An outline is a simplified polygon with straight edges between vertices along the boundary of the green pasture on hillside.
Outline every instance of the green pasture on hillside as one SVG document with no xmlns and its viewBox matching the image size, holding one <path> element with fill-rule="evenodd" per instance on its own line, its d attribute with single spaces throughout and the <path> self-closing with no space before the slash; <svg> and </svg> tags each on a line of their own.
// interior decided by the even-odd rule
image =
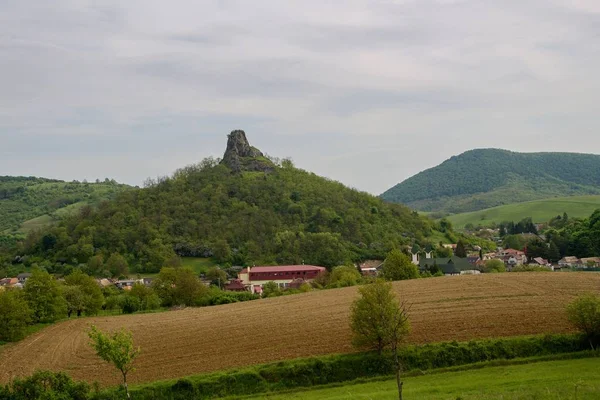
<svg viewBox="0 0 600 400">
<path fill-rule="evenodd" d="M 600 399 L 600 358 L 550 361 L 528 364 L 486 368 L 477 370 L 431 374 L 415 377 L 404 378 L 404 399 L 451 400 L 489 400 L 572 399 L 585 400 Z M 395 379 L 319 389 L 253 397 L 250 399 L 268 399 L 273 400 L 296 399 L 308 400 L 327 399 L 337 400 L 348 399 L 398 399 Z"/>
<path fill-rule="evenodd" d="M 470 223 L 476 226 L 480 225 L 484 226 L 488 226 L 493 223 L 499 223 L 507 221 L 519 221 L 530 216 L 536 224 L 546 222 L 557 215 L 561 215 L 566 212 L 571 217 L 579 217 L 577 218 L 589 217 L 595 210 L 600 208 L 600 196 L 575 196 L 573 197 L 563 197 L 532 201 L 495 207 L 473 212 L 457 214 L 447 217 L 453 224 L 457 228 L 461 228 Z"/>
</svg>

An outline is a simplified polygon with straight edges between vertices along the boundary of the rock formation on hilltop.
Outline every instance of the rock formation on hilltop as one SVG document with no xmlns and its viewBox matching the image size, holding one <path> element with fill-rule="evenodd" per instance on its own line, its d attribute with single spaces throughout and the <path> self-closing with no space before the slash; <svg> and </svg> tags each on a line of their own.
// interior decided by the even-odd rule
<svg viewBox="0 0 600 400">
<path fill-rule="evenodd" d="M 250 171 L 271 172 L 276 166 L 268 159 L 264 155 L 260 150 L 250 145 L 243 130 L 233 130 L 228 136 L 227 147 L 221 163 L 227 166 L 234 172 Z"/>
</svg>

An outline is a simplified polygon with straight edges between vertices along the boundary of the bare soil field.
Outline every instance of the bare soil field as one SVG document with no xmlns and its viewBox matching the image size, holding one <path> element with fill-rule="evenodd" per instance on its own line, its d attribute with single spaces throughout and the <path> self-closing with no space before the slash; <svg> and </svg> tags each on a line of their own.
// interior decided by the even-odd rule
<svg viewBox="0 0 600 400">
<path fill-rule="evenodd" d="M 88 344 L 86 331 L 92 323 L 104 331 L 125 327 L 133 332 L 135 341 L 142 349 L 135 372 L 131 374 L 131 383 L 140 383 L 281 360 L 327 354 L 353 352 L 348 321 L 350 304 L 357 297 L 356 287 L 309 293 L 206 308 L 196 308 L 153 314 L 75 319 L 51 326 L 18 343 L 0 347 L 0 382 L 6 382 L 17 376 L 27 375 L 38 369 L 63 370 L 76 379 L 108 385 L 118 384 L 119 378 L 110 367 L 94 355 Z M 600 273 L 506 273 L 475 276 L 445 277 L 398 282 L 394 283 L 396 292 L 411 303 L 412 343 L 423 343 L 545 333 L 562 333 L 571 331 L 563 308 L 577 293 L 600 290 Z"/>
</svg>

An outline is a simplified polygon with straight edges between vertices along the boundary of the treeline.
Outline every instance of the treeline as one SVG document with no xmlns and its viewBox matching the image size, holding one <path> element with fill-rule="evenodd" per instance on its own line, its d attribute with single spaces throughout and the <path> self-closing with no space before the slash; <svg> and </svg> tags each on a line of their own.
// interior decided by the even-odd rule
<svg viewBox="0 0 600 400">
<path fill-rule="evenodd" d="M 208 287 L 202 283 L 192 270 L 185 268 L 163 268 L 150 287 L 137 282 L 128 290 L 123 290 L 111 285 L 102 289 L 95 279 L 77 270 L 66 276 L 63 281 L 59 281 L 45 270 L 36 269 L 26 281 L 23 289 L 8 289 L 0 292 L 0 341 L 18 341 L 24 337 L 31 325 L 50 323 L 68 317 L 96 315 L 101 312 L 114 312 L 129 313 L 156 310 L 162 307 L 185 306 L 205 306 L 223 304 L 258 299 L 259 296 L 246 292 L 227 292 L 213 286 Z"/>
<path fill-rule="evenodd" d="M 517 234 L 526 233 L 538 234 L 538 230 L 536 224 L 533 223 L 532 218 L 528 217 L 516 223 L 511 221 L 505 222 L 499 224 L 499 234 L 501 238 L 507 235 L 513 235 Z"/>
<path fill-rule="evenodd" d="M 314 264 L 330 267 L 365 258 L 383 258 L 391 249 L 414 243 L 426 243 L 435 231 L 436 223 L 400 205 L 387 204 L 375 197 L 296 168 L 288 161 L 270 173 L 248 172 L 236 174 L 213 158 L 179 170 L 171 177 L 149 182 L 148 188 L 126 191 L 113 201 L 101 203 L 97 209 L 85 208 L 78 214 L 66 218 L 57 226 L 45 231 L 32 233 L 12 254 L 44 257 L 54 263 L 76 265 L 89 264 L 93 256 L 106 265 L 112 256 L 124 258 L 131 272 L 157 272 L 177 257 L 189 256 L 212 257 L 222 265 Z"/>
</svg>

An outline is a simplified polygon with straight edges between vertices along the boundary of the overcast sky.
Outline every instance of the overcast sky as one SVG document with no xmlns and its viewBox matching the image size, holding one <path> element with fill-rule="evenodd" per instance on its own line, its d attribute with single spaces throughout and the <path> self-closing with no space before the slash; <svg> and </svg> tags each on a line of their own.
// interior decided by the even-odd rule
<svg viewBox="0 0 600 400">
<path fill-rule="evenodd" d="M 519 151 L 567 151 L 600 153 L 600 0 L 311 0 L 293 1 L 125 0 L 103 1 L 65 0 L 0 0 L 0 175 L 31 175 L 73 180 L 113 178 L 124 183 L 140 185 L 146 177 L 171 174 L 175 169 L 211 156 L 222 156 L 229 131 L 244 128 L 251 143 L 272 156 L 291 157 L 298 166 L 376 195 L 416 173 L 471 148 L 496 147 Z"/>
</svg>

